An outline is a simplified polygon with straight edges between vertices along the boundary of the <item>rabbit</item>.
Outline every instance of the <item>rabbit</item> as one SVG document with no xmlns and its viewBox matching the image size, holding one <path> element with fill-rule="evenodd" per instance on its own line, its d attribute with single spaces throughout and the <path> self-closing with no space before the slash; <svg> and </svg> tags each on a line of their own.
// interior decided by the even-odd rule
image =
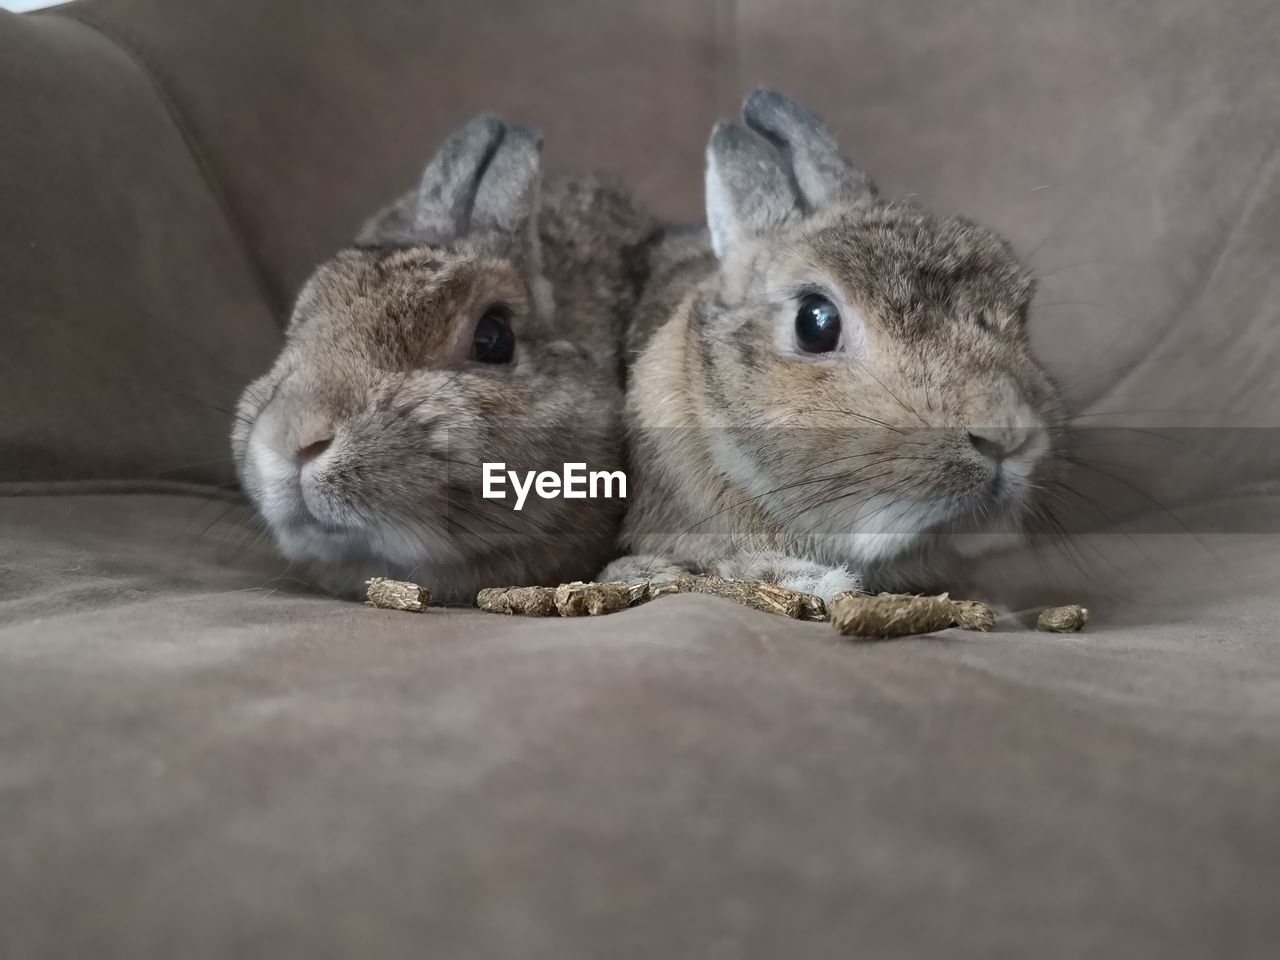
<svg viewBox="0 0 1280 960">
<path fill-rule="evenodd" d="M 621 337 L 643 281 L 644 243 L 654 227 L 624 193 L 590 175 L 541 175 L 541 135 L 482 114 L 448 138 L 423 172 L 419 186 L 368 220 L 350 246 L 316 269 L 297 297 L 282 351 L 268 373 L 245 389 L 236 412 L 231 444 L 239 479 L 282 553 L 323 590 L 352 597 L 372 575 L 416 580 L 445 603 L 471 604 L 480 587 L 555 583 L 587 577 L 612 554 L 624 504 L 620 499 L 531 499 L 522 511 L 483 496 L 483 463 L 531 469 L 577 461 L 608 470 L 621 467 Z"/>
<path fill-rule="evenodd" d="M 1042 508 L 1042 493 L 1060 468 L 1065 417 L 1056 386 L 1030 353 L 1026 326 L 1035 280 L 1000 236 L 965 219 L 936 217 L 910 205 L 884 201 L 867 175 L 841 156 L 834 137 L 816 115 L 777 92 L 757 88 L 743 102 L 744 126 L 720 122 L 711 133 L 706 156 L 707 229 L 671 231 L 651 251 L 649 278 L 627 346 L 631 356 L 627 400 L 633 492 L 620 541 L 625 554 L 601 571 L 602 580 L 669 579 L 693 572 L 767 581 L 829 599 L 840 592 L 916 591 L 948 586 L 972 558 L 1018 535 Z"/>
</svg>

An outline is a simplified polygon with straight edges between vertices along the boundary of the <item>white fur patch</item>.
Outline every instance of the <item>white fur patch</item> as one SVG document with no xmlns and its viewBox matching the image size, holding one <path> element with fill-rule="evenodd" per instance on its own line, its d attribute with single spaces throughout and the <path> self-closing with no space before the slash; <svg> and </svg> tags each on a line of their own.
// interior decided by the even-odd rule
<svg viewBox="0 0 1280 960">
<path fill-rule="evenodd" d="M 706 213 L 713 251 L 718 259 L 723 259 L 732 237 L 733 222 L 735 217 L 732 198 L 719 173 L 715 161 L 709 157 L 706 169 L 705 193 L 706 201 Z"/>
<path fill-rule="evenodd" d="M 829 565 L 805 558 L 792 556 L 771 549 L 738 554 L 718 563 L 715 570 L 721 577 L 772 582 L 787 589 L 813 594 L 827 601 L 839 593 L 849 591 L 862 592 L 862 580 L 842 565 Z"/>
<path fill-rule="evenodd" d="M 831 567 L 820 573 L 799 575 L 783 578 L 779 585 L 786 588 L 818 596 L 826 602 L 830 602 L 837 594 L 845 592 L 863 593 L 863 585 L 860 578 L 843 567 Z"/>
</svg>

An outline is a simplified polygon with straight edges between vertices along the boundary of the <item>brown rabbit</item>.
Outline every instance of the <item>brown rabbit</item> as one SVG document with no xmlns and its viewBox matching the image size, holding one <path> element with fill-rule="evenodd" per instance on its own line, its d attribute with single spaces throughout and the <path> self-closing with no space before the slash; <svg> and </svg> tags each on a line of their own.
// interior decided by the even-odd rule
<svg viewBox="0 0 1280 960">
<path fill-rule="evenodd" d="M 406 576 L 430 586 L 440 600 L 468 602 L 485 585 L 548 583 L 591 576 L 614 548 L 622 501 L 533 499 L 517 514 L 507 502 L 483 499 L 483 462 L 524 470 L 580 461 L 602 470 L 620 466 L 620 337 L 638 295 L 643 244 L 652 227 L 623 195 L 586 176 L 541 177 L 539 134 L 481 115 L 448 139 L 423 173 L 421 186 L 370 220 L 352 246 L 318 268 L 298 298 L 282 352 L 270 372 L 244 391 L 231 441 L 240 479 L 284 554 L 325 588 L 350 595 L 372 575 Z"/>
<path fill-rule="evenodd" d="M 997 235 L 962 218 L 937 218 L 908 205 L 882 201 L 868 177 L 840 155 L 832 135 L 815 115 L 774 91 L 758 90 L 747 97 L 742 113 L 749 130 L 727 122 L 715 126 L 707 151 L 706 196 L 709 233 L 669 236 L 654 250 L 650 280 L 630 342 L 634 357 L 628 391 L 634 489 L 621 543 L 633 554 L 611 564 L 601 578 L 667 577 L 689 571 L 762 579 L 829 597 L 843 590 L 916 590 L 947 584 L 958 563 L 1021 531 L 1058 460 L 1063 420 L 1056 389 L 1030 353 L 1025 328 L 1034 279 Z"/>
</svg>

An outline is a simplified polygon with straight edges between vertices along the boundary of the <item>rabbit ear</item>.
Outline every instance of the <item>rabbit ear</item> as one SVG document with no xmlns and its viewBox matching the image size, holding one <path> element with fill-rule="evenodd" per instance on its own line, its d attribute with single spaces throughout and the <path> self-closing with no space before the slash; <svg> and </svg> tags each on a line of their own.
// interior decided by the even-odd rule
<svg viewBox="0 0 1280 960">
<path fill-rule="evenodd" d="M 473 119 L 447 139 L 425 169 L 417 192 L 412 224 L 412 234 L 421 241 L 436 242 L 454 237 L 467 232 L 474 203 L 481 179 L 505 133 L 505 126 L 495 116 L 483 114 Z"/>
<path fill-rule="evenodd" d="M 541 159 L 542 139 L 540 132 L 524 127 L 510 127 L 506 131 L 481 176 L 475 196 L 469 227 L 472 233 L 484 232 L 495 237 L 509 238 L 513 252 L 527 250 L 536 242 L 535 225 L 541 175 Z"/>
<path fill-rule="evenodd" d="M 759 88 L 749 94 L 743 104 L 743 118 L 748 126 L 770 142 L 780 153 L 791 172 L 804 204 L 811 209 L 833 201 L 852 203 L 865 202 L 875 198 L 877 191 L 870 178 L 841 155 L 834 136 L 817 115 L 776 91 Z"/>
<path fill-rule="evenodd" d="M 764 233 L 784 222 L 797 211 L 798 201 L 794 186 L 770 148 L 735 123 L 719 122 L 713 129 L 706 153 L 706 198 L 707 218 L 716 257 L 722 258 L 731 246 L 745 237 Z"/>
</svg>

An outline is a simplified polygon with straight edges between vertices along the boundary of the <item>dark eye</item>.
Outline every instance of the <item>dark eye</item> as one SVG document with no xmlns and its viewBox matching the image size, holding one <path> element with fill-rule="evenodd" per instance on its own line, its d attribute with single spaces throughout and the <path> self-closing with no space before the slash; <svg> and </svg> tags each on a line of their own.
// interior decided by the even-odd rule
<svg viewBox="0 0 1280 960">
<path fill-rule="evenodd" d="M 796 338 L 801 350 L 812 353 L 821 353 L 833 351 L 839 344 L 841 332 L 841 317 L 835 305 L 827 298 L 817 294 L 808 294 L 802 300 L 795 320 Z"/>
<path fill-rule="evenodd" d="M 480 320 L 475 330 L 471 355 L 474 361 L 493 364 L 506 364 L 512 360 L 516 341 L 514 332 L 511 328 L 509 314 L 503 308 L 491 308 Z"/>
</svg>

